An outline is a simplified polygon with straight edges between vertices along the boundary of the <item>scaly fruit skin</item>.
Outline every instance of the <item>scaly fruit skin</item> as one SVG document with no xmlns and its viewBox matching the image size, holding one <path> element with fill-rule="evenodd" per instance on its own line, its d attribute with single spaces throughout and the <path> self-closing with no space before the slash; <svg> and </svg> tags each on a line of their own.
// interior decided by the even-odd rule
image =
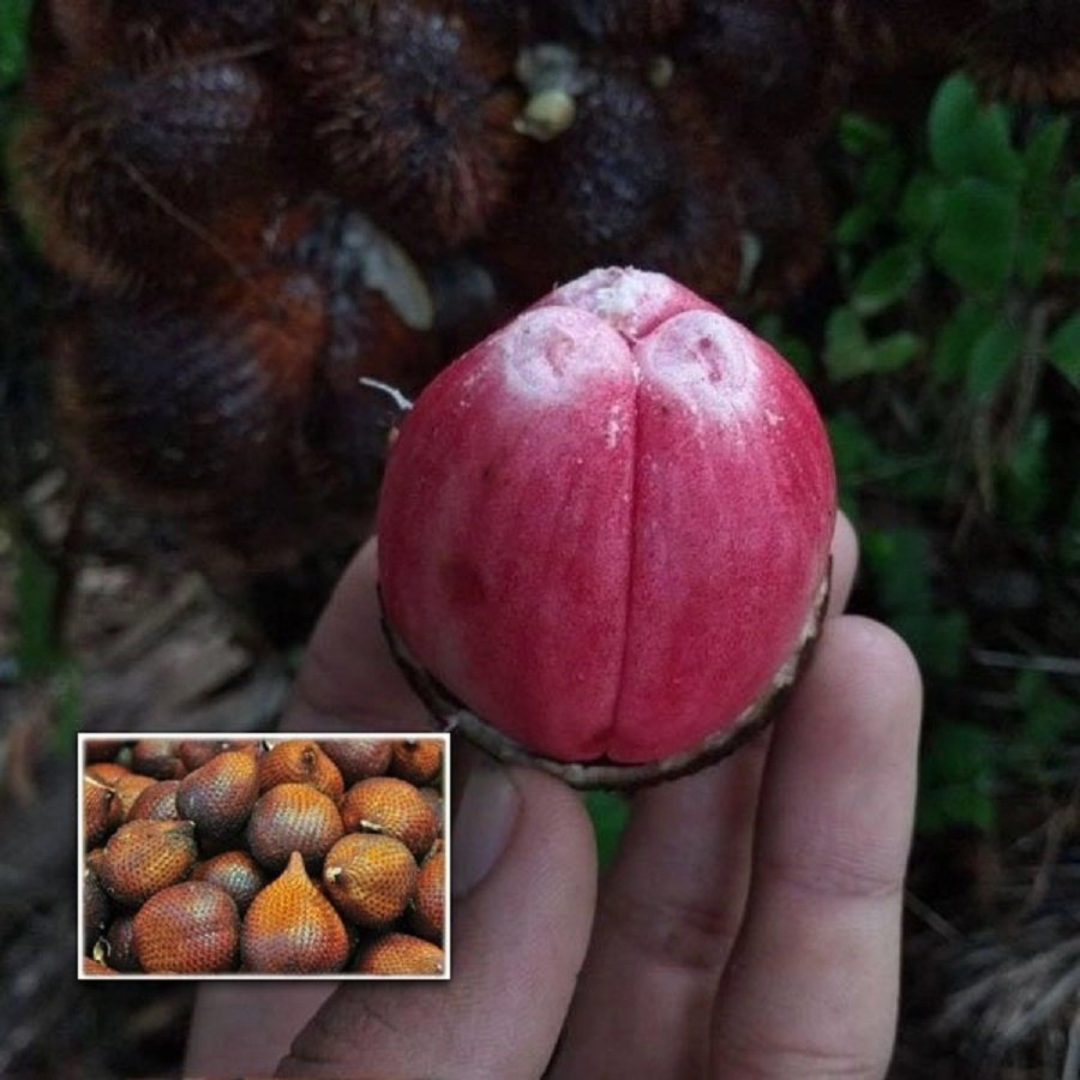
<svg viewBox="0 0 1080 1080">
<path fill-rule="evenodd" d="M 259 795 L 259 768 L 254 757 L 240 749 L 222 752 L 189 774 L 181 781 L 176 794 L 176 809 L 181 818 L 193 821 L 200 834 L 218 838 L 227 837 L 241 829 L 248 819 Z"/>
<path fill-rule="evenodd" d="M 444 974 L 444 952 L 431 942 L 403 933 L 390 932 L 379 936 L 359 950 L 352 970 L 357 973 L 372 975 L 428 976 Z"/>
<path fill-rule="evenodd" d="M 322 877 L 328 897 L 344 916 L 360 926 L 372 928 L 385 928 L 404 913 L 417 885 L 418 869 L 415 859 L 404 844 L 390 836 L 348 834 L 336 843 L 326 856 Z"/>
<path fill-rule="evenodd" d="M 162 890 L 147 900 L 134 917 L 133 930 L 135 952 L 143 969 L 151 973 L 199 974 L 229 971 L 235 967 L 240 935 L 240 923 L 235 903 L 224 890 L 207 882 L 187 881 Z"/>
<path fill-rule="evenodd" d="M 122 826 L 109 838 L 100 866 L 99 874 L 103 885 L 110 896 L 120 904 L 135 906 L 140 905 L 155 893 L 186 878 L 196 862 L 197 852 L 192 823 L 187 821 L 133 821 Z"/>
<path fill-rule="evenodd" d="M 243 921 L 241 936 L 242 957 L 245 968 L 250 972 L 287 974 L 327 973 L 341 970 L 347 960 L 350 946 L 347 930 L 338 913 L 307 875 L 301 853 L 293 852 L 283 874 L 256 896 Z"/>
<path fill-rule="evenodd" d="M 415 787 L 407 782 L 394 777 L 375 777 L 357 783 L 347 791 L 340 805 L 342 820 L 346 832 L 376 833 L 392 837 L 402 842 L 418 861 L 430 850 L 438 835 L 439 821 L 435 812 Z"/>
<path fill-rule="evenodd" d="M 391 454 L 378 517 L 381 595 L 391 636 L 405 655 L 464 705 L 456 719 L 498 750 L 498 740 L 556 763 L 599 763 L 604 783 L 641 782 L 659 771 L 687 771 L 706 752 L 714 757 L 762 719 L 763 702 L 794 679 L 800 655 L 814 635 L 824 600 L 836 506 L 835 473 L 824 427 L 808 391 L 791 368 L 770 347 L 711 305 L 661 274 L 606 268 L 564 285 L 458 360 L 431 384 L 405 419 Z M 597 781 L 570 768 L 566 778 L 585 784 Z"/>
</svg>

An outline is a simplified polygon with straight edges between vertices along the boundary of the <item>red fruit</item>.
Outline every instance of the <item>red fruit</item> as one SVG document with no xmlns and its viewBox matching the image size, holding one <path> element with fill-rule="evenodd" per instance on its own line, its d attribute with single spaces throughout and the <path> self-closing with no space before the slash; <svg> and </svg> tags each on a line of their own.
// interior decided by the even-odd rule
<svg viewBox="0 0 1080 1080">
<path fill-rule="evenodd" d="M 766 702 L 794 680 L 804 648 L 815 635 L 827 589 L 830 544 L 836 509 L 835 477 L 826 434 L 809 392 L 772 348 L 711 305 L 660 274 L 606 268 L 560 288 L 460 359 L 433 382 L 406 418 L 391 453 L 379 513 L 381 595 L 398 652 L 437 711 L 498 754 L 537 761 L 583 786 L 641 782 L 681 773 L 727 751 L 764 719 Z"/>
</svg>

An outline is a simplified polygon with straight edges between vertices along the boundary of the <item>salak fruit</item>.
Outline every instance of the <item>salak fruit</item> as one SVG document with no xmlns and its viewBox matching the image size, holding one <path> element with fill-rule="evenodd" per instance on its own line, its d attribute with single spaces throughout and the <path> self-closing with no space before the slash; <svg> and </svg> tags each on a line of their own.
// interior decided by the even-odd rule
<svg viewBox="0 0 1080 1080">
<path fill-rule="evenodd" d="M 390 643 L 410 678 L 440 718 L 503 758 L 537 764 L 580 786 L 640 784 L 686 772 L 730 751 L 765 722 L 778 695 L 793 683 L 821 622 L 828 587 L 830 546 L 836 510 L 835 474 L 825 429 L 807 388 L 776 351 L 712 305 L 661 274 L 602 268 L 557 289 L 457 360 L 432 382 L 405 417 L 391 449 L 378 516 L 380 591 Z"/>
</svg>

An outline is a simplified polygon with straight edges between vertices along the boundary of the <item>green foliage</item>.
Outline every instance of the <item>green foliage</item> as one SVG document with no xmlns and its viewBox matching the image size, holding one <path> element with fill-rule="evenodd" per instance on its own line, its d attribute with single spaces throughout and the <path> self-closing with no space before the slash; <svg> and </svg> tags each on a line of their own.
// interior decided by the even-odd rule
<svg viewBox="0 0 1080 1080">
<path fill-rule="evenodd" d="M 617 793 L 605 791 L 593 791 L 586 794 L 586 805 L 593 823 L 597 842 L 599 866 L 602 872 L 610 865 L 626 825 L 629 815 L 629 804 L 625 797 Z"/>
<path fill-rule="evenodd" d="M 21 79 L 25 63 L 27 33 L 32 0 L 5 0 L 0 9 L 0 91 L 10 88 Z"/>
<path fill-rule="evenodd" d="M 841 488 L 841 503 L 863 530 L 863 602 L 898 630 L 915 651 L 927 681 L 929 727 L 925 743 L 919 822 L 922 829 L 994 827 L 997 791 L 1009 778 L 1041 776 L 1064 738 L 1076 738 L 1080 703 L 1046 677 L 1025 670 L 1022 653 L 1014 667 L 986 672 L 971 663 L 975 651 L 1004 647 L 968 611 L 963 579 L 982 568 L 965 560 L 964 547 L 970 534 L 989 538 L 993 550 L 1012 549 L 1049 588 L 1080 570 L 1080 467 L 1061 465 L 1060 453 L 1080 447 L 1080 184 L 1075 123 L 1066 113 L 987 102 L 965 74 L 945 79 L 933 98 L 921 133 L 900 132 L 867 117 L 845 116 L 837 133 L 840 182 L 849 192 L 833 231 L 833 258 L 841 292 L 825 317 L 818 363 L 799 362 L 821 382 Z M 992 714 L 970 704 L 982 693 L 997 704 Z M 1038 652 L 1028 626 L 1010 633 Z M 771 327 L 774 342 L 786 339 L 783 325 Z M 1075 637 L 1058 651 L 1080 651 Z"/>
</svg>

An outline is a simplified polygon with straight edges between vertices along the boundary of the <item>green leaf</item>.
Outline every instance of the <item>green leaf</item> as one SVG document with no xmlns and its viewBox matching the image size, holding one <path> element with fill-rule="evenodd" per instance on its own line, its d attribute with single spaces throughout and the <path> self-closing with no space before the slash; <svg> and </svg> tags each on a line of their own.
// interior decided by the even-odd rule
<svg viewBox="0 0 1080 1080">
<path fill-rule="evenodd" d="M 1022 528 L 1032 528 L 1046 505 L 1049 494 L 1049 482 L 1046 450 L 1050 432 L 1050 422 L 1044 414 L 1035 414 L 1010 452 L 1003 468 L 1003 490 L 1006 508 L 1013 523 Z"/>
<path fill-rule="evenodd" d="M 851 483 L 857 475 L 881 464 L 886 457 L 856 414 L 842 413 L 826 422 L 838 475 L 842 484 Z"/>
<path fill-rule="evenodd" d="M 930 552 L 928 539 L 921 530 L 904 528 L 888 530 L 868 530 L 863 537 L 863 548 L 879 601 L 886 614 L 891 616 L 929 614 L 932 606 L 932 592 L 929 572 Z"/>
<path fill-rule="evenodd" d="M 899 220 L 903 228 L 915 239 L 923 242 L 939 225 L 944 211 L 946 187 L 938 177 L 924 172 L 920 172 L 911 177 L 904 189 L 901 200 L 899 212 Z"/>
<path fill-rule="evenodd" d="M 625 797 L 616 793 L 607 791 L 589 791 L 585 798 L 586 806 L 592 820 L 596 837 L 600 870 L 606 869 L 611 863 L 629 818 L 629 804 Z"/>
<path fill-rule="evenodd" d="M 976 292 L 999 293 L 1008 281 L 1012 268 L 1020 206 L 1016 195 L 988 181 L 980 179 L 964 179 L 946 193 L 943 226 L 932 251 L 939 267 L 961 287 Z"/>
<path fill-rule="evenodd" d="M 865 203 L 859 203 L 841 216 L 834 227 L 833 235 L 836 243 L 841 246 L 852 246 L 865 240 L 881 222 L 882 215 L 879 209 Z"/>
<path fill-rule="evenodd" d="M 922 755 L 918 817 L 918 827 L 923 832 L 952 827 L 971 827 L 986 831 L 993 827 L 995 816 L 993 793 L 997 776 L 997 752 L 993 738 L 986 729 L 970 723 L 946 722 L 932 727 L 927 734 Z"/>
<path fill-rule="evenodd" d="M 975 85 L 966 75 L 954 75 L 943 83 L 934 98 L 929 112 L 927 130 L 931 160 L 942 173 L 951 178 L 975 177 L 990 180 L 1009 188 L 1017 187 L 1023 176 L 1023 162 L 1011 143 L 1008 114 L 1000 104 L 981 107 Z"/>
<path fill-rule="evenodd" d="M 28 542 L 18 542 L 16 554 L 16 584 L 17 636 L 16 657 L 21 675 L 26 678 L 42 678 L 53 673 L 62 657 L 57 641 L 54 617 L 54 608 L 58 585 L 57 573 Z"/>
<path fill-rule="evenodd" d="M 859 189 L 864 200 L 871 205 L 887 212 L 892 211 L 898 198 L 906 166 L 904 155 L 898 150 L 894 149 L 886 152 L 872 160 L 862 174 L 859 181 Z"/>
<path fill-rule="evenodd" d="M 1063 212 L 1066 216 L 1080 218 L 1080 175 L 1074 175 L 1067 181 L 1062 201 Z"/>
<path fill-rule="evenodd" d="M 1022 285 L 1034 291 L 1042 282 L 1051 249 L 1060 229 L 1060 214 L 1055 206 L 1045 206 L 1028 214 L 1017 235 L 1016 265 Z"/>
<path fill-rule="evenodd" d="M 881 374 L 900 370 L 923 351 L 924 341 L 917 335 L 908 331 L 898 331 L 873 343 L 872 348 L 872 359 L 874 372 Z"/>
<path fill-rule="evenodd" d="M 851 305 L 858 314 L 865 317 L 875 315 L 903 299 L 919 280 L 923 272 L 923 263 L 916 249 L 911 244 L 899 244 L 880 253 L 870 262 L 859 276 L 852 289 Z"/>
<path fill-rule="evenodd" d="M 1054 175 L 1061 161 L 1070 131 L 1070 120 L 1062 116 L 1042 126 L 1029 142 L 1023 153 L 1023 160 L 1025 175 L 1025 188 L 1029 196 L 1038 199 L 1045 198 Z"/>
<path fill-rule="evenodd" d="M 824 356 L 826 370 L 833 381 L 841 381 L 872 370 L 872 358 L 870 346 L 861 319 L 850 307 L 841 307 L 832 312 L 827 322 Z"/>
<path fill-rule="evenodd" d="M 1051 364 L 1080 391 L 1080 311 L 1057 327 L 1047 342 L 1047 353 Z"/>
<path fill-rule="evenodd" d="M 846 153 L 856 157 L 865 157 L 890 146 L 894 143 L 893 135 L 889 128 L 861 114 L 848 113 L 841 116 L 838 128 L 838 135 L 841 146 Z"/>
<path fill-rule="evenodd" d="M 962 610 L 952 610 L 902 614 L 895 615 L 893 621 L 894 628 L 906 641 L 925 670 L 944 680 L 955 681 L 960 677 L 966 665 L 970 635 L 967 617 Z"/>
<path fill-rule="evenodd" d="M 27 39 L 31 0 L 4 0 L 3 6 L 0 10 L 0 90 L 13 86 L 22 76 L 25 64 Z"/>
<path fill-rule="evenodd" d="M 1019 356 L 1023 345 L 1023 332 L 1002 317 L 982 333 L 976 341 L 972 350 L 967 373 L 966 385 L 969 396 L 978 399 L 988 398 L 995 392 Z"/>
<path fill-rule="evenodd" d="M 991 324 L 995 317 L 992 311 L 970 302 L 964 302 L 955 310 L 938 334 L 931 360 L 933 376 L 938 383 L 947 384 L 957 382 L 964 377 L 970 365 L 970 358 L 976 342 Z"/>
</svg>

